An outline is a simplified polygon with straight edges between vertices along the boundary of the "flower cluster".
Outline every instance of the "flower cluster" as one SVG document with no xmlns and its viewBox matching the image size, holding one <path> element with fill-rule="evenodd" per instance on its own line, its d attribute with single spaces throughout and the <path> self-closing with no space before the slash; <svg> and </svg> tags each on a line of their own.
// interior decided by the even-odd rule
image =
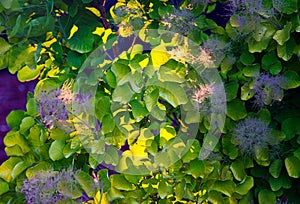
<svg viewBox="0 0 300 204">
<path fill-rule="evenodd" d="M 77 182 L 74 176 L 76 172 L 70 171 L 66 171 L 64 170 L 60 172 L 56 172 L 47 170 L 49 171 L 40 172 L 35 176 L 27 179 L 23 181 L 21 188 L 21 192 L 25 195 L 25 197 L 27 204 L 38 204 L 42 203 L 45 204 L 51 204 L 56 202 L 60 200 L 65 200 L 69 197 L 61 193 L 58 189 L 61 182 L 66 182 L 70 183 L 75 186 Z"/>
<path fill-rule="evenodd" d="M 255 93 L 254 98 L 255 98 L 254 102 L 255 106 L 262 107 L 265 105 L 269 105 L 273 103 L 271 102 L 277 101 L 281 101 L 283 97 L 283 91 L 281 87 L 283 80 L 279 75 L 273 76 L 268 75 L 270 74 L 261 74 L 255 79 L 254 90 Z"/>
<path fill-rule="evenodd" d="M 247 117 L 247 118 L 239 122 L 233 130 L 232 136 L 233 135 L 232 141 L 237 145 L 237 146 L 243 155 L 252 156 L 250 155 L 255 155 L 257 149 L 262 149 L 268 147 L 268 145 L 273 143 L 271 133 L 272 129 L 268 127 L 268 124 L 264 121 L 260 119 L 252 117 Z"/>
<path fill-rule="evenodd" d="M 72 82 L 71 83 L 65 82 L 60 90 L 56 90 L 56 89 L 48 91 L 49 92 L 43 91 L 41 93 L 39 103 L 41 119 L 47 128 L 51 129 L 59 125 L 61 125 L 65 127 L 69 126 L 68 125 L 67 121 L 69 117 L 69 111 L 71 107 L 71 102 L 73 101 L 74 97 L 74 96 L 71 90 Z"/>
<path fill-rule="evenodd" d="M 168 16 L 162 19 L 162 23 L 165 25 L 174 32 L 177 33 L 181 33 L 179 34 L 185 35 L 186 33 L 194 28 L 196 24 L 194 23 L 195 17 L 190 9 L 184 9 L 178 10 L 180 9 L 174 9 L 174 12 Z"/>
</svg>

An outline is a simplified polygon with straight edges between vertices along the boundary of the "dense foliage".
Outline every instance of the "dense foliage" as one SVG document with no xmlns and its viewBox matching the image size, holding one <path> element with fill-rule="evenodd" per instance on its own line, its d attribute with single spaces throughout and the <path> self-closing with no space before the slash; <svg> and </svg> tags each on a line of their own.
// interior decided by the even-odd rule
<svg viewBox="0 0 300 204">
<path fill-rule="evenodd" d="M 6 68 L 22 82 L 39 79 L 34 93 L 28 93 L 26 111 L 14 110 L 7 116 L 7 123 L 12 129 L 4 138 L 5 150 L 9 158 L 0 167 L 0 203 L 110 203 L 297 203 L 300 191 L 299 181 L 300 173 L 300 97 L 297 91 L 300 84 L 300 19 L 299 14 L 300 2 L 296 0 L 233 0 L 229 1 L 205 0 L 185 0 L 178 2 L 163 0 L 120 0 L 112 5 L 108 0 L 1 0 L 0 5 L 0 69 Z M 229 18 L 228 22 L 223 27 L 208 16 L 215 11 L 217 4 L 227 12 L 218 14 L 217 18 Z"/>
</svg>

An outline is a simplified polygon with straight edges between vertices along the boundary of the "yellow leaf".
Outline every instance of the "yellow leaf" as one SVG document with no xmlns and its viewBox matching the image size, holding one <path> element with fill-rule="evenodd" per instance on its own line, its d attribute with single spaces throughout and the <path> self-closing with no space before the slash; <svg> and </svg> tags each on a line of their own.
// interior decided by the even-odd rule
<svg viewBox="0 0 300 204">
<path fill-rule="evenodd" d="M 100 36 L 105 32 L 105 28 L 103 27 L 96 27 L 96 30 L 92 33 Z"/>
<path fill-rule="evenodd" d="M 68 38 L 69 39 L 71 39 L 74 34 L 78 31 L 78 27 L 74 24 L 70 32 L 70 34 Z"/>
<path fill-rule="evenodd" d="M 151 56 L 152 62 L 155 67 L 158 67 L 166 63 L 170 58 L 170 56 L 165 47 L 160 45 L 160 46 L 155 47 L 151 52 L 150 54 Z"/>
<path fill-rule="evenodd" d="M 99 10 L 93 7 L 85 7 L 86 9 L 90 11 L 98 17 L 102 16 L 101 15 Z"/>
<path fill-rule="evenodd" d="M 101 197 L 101 193 L 100 190 L 99 190 L 96 195 L 94 199 L 94 203 L 97 204 L 109 204 L 109 201 L 107 199 L 107 192 L 103 193 Z"/>
</svg>

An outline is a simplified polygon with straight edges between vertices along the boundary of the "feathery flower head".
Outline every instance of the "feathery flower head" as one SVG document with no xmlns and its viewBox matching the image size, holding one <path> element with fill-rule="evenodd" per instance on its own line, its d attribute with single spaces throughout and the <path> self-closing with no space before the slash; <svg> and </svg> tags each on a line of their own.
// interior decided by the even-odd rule
<svg viewBox="0 0 300 204">
<path fill-rule="evenodd" d="M 283 91 L 281 87 L 283 81 L 282 77 L 278 75 L 274 76 L 271 76 L 268 74 L 263 73 L 258 76 L 255 80 L 254 88 L 255 96 L 254 94 L 255 101 L 255 105 L 261 107 L 265 105 L 270 105 L 272 102 L 277 101 L 281 101 L 283 97 Z"/>
<path fill-rule="evenodd" d="M 207 68 L 212 66 L 214 62 L 213 58 L 212 57 L 212 52 L 208 49 L 200 47 L 200 51 L 198 56 L 196 57 L 195 61 L 196 61 L 200 62 L 203 66 Z"/>
<path fill-rule="evenodd" d="M 255 155 L 257 149 L 262 149 L 273 143 L 271 133 L 272 129 L 268 127 L 268 124 L 264 121 L 260 119 L 252 117 L 247 117 L 247 118 L 239 122 L 234 129 L 232 134 L 233 136 L 232 140 L 237 146 L 243 155 L 249 155 L 247 156 Z"/>
<path fill-rule="evenodd" d="M 196 90 L 195 89 L 194 94 L 192 98 L 195 99 L 193 100 L 200 104 L 213 93 L 214 90 L 213 85 L 200 84 L 199 87 L 200 88 Z"/>
<path fill-rule="evenodd" d="M 175 48 L 167 52 L 169 53 L 171 58 L 179 62 L 183 62 L 182 63 L 186 62 L 190 62 L 192 58 L 192 56 L 185 50 L 181 47 L 176 47 L 178 48 Z"/>
</svg>

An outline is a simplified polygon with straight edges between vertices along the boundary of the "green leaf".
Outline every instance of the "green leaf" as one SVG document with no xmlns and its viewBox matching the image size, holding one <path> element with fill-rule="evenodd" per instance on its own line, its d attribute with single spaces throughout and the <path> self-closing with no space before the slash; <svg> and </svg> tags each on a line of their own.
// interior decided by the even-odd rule
<svg viewBox="0 0 300 204">
<path fill-rule="evenodd" d="M 201 160 L 196 159 L 192 161 L 189 164 L 189 173 L 195 178 L 199 178 L 199 177 L 203 178 L 205 173 L 205 165 L 203 161 Z"/>
<path fill-rule="evenodd" d="M 111 186 L 112 186 L 117 189 L 120 190 L 128 191 L 133 190 L 135 190 L 136 187 L 131 183 L 127 180 L 125 179 L 124 175 L 118 174 L 113 174 L 115 175 L 111 175 L 110 178 Z"/>
<path fill-rule="evenodd" d="M 12 171 L 12 175 L 11 175 L 13 180 L 15 179 L 24 171 L 31 165 L 27 163 L 28 162 L 22 161 L 17 164 L 16 165 L 13 169 Z"/>
<path fill-rule="evenodd" d="M 115 127 L 115 122 L 112 115 L 111 114 L 107 114 L 103 116 L 101 121 L 102 123 L 102 128 L 101 130 L 103 134 L 105 134 L 109 133 L 113 131 Z"/>
<path fill-rule="evenodd" d="M 37 114 L 38 110 L 37 104 L 35 99 L 34 98 L 30 98 L 30 100 L 29 98 L 26 104 L 26 111 L 27 109 L 26 113 L 31 116 L 35 116 Z"/>
<path fill-rule="evenodd" d="M 63 140 L 56 140 L 52 142 L 50 147 L 49 150 L 49 155 L 51 159 L 51 160 L 56 161 L 61 159 L 64 158 L 63 150 L 65 145 L 65 141 Z"/>
<path fill-rule="evenodd" d="M 0 195 L 2 195 L 7 192 L 9 191 L 9 186 L 7 182 L 0 180 Z"/>
<path fill-rule="evenodd" d="M 99 99 L 96 104 L 96 116 L 98 120 L 102 121 L 103 116 L 107 114 L 111 114 L 110 97 L 106 96 L 101 96 L 103 97 L 99 97 Z"/>
<path fill-rule="evenodd" d="M 299 122 L 300 118 L 296 118 L 298 117 L 294 118 L 288 118 L 282 122 L 282 132 L 284 132 L 286 136 L 285 141 L 291 140 L 296 134 L 300 134 L 300 129 Z"/>
<path fill-rule="evenodd" d="M 171 194 L 173 190 L 173 187 L 169 184 L 168 183 L 166 180 L 163 180 L 159 182 L 158 187 L 158 193 L 161 199 L 163 199 L 167 197 L 167 195 Z"/>
<path fill-rule="evenodd" d="M 72 39 L 68 39 L 67 42 L 71 50 L 76 51 L 79 53 L 87 53 L 93 50 L 94 37 L 89 27 L 85 27 L 83 26 L 78 29 L 71 38 Z"/>
<path fill-rule="evenodd" d="M 259 204 L 262 204 L 271 203 L 269 204 L 273 203 L 272 204 L 276 202 L 276 197 L 275 193 L 267 189 L 265 189 L 261 190 L 258 194 L 258 198 Z"/>
<path fill-rule="evenodd" d="M 245 100 L 244 101 L 248 100 L 253 97 L 254 93 L 255 92 L 251 89 L 250 88 L 248 83 L 245 83 L 241 88 L 241 100 Z"/>
<path fill-rule="evenodd" d="M 62 130 L 58 128 L 53 128 L 51 131 L 51 132 L 49 137 L 54 140 L 62 140 L 64 141 L 68 139 L 69 137 L 69 135 L 68 135 Z"/>
<path fill-rule="evenodd" d="M 283 164 L 283 161 L 279 159 L 278 159 L 274 161 L 273 161 L 269 168 L 269 172 L 274 178 L 278 178 L 280 175 Z"/>
<path fill-rule="evenodd" d="M 98 170 L 97 175 L 100 180 L 100 183 L 101 187 L 105 192 L 108 191 L 108 190 L 111 186 L 111 184 L 108 177 L 108 171 L 107 169 L 103 169 L 99 171 Z M 125 175 L 125 177 L 128 176 L 132 176 L 130 175 Z"/>
<path fill-rule="evenodd" d="M 12 177 L 12 173 L 13 169 L 16 165 L 17 164 L 22 161 L 20 158 L 16 157 L 10 157 L 8 160 L 4 161 L 0 167 L 0 177 L 5 180 L 5 181 L 9 183 L 11 181 Z"/>
<path fill-rule="evenodd" d="M 92 177 L 87 173 L 83 171 L 80 170 L 76 172 L 75 177 L 78 182 L 79 183 L 81 187 L 89 197 L 93 197 L 95 196 L 97 191 L 96 186 Z"/>
<path fill-rule="evenodd" d="M 247 110 L 246 110 L 244 102 L 238 99 L 235 99 L 228 103 L 227 108 L 227 116 L 229 117 L 233 120 L 237 121 L 242 119 L 246 117 L 247 115 Z"/>
<path fill-rule="evenodd" d="M 231 101 L 237 97 L 237 96 L 239 85 L 237 82 L 232 82 L 230 83 L 225 85 L 226 99 L 228 102 Z"/>
<path fill-rule="evenodd" d="M 238 157 L 238 150 L 236 146 L 231 142 L 231 138 L 227 137 L 223 137 L 222 140 L 222 148 L 223 146 L 222 150 L 224 154 L 228 155 L 230 159 L 234 159 Z"/>
<path fill-rule="evenodd" d="M 253 63 L 255 59 L 254 55 L 248 52 L 243 52 L 241 56 L 240 57 L 240 61 L 245 65 L 252 65 L 252 63 Z"/>
<path fill-rule="evenodd" d="M 82 56 L 78 53 L 73 51 L 69 51 L 67 55 L 67 62 L 72 66 L 77 67 L 75 68 L 80 68 L 82 64 L 81 57 Z"/>
<path fill-rule="evenodd" d="M 109 69 L 106 74 L 106 78 L 108 85 L 112 87 L 112 88 L 116 88 L 117 84 L 116 77 L 112 71 L 110 70 L 112 69 Z"/>
<path fill-rule="evenodd" d="M 4 149 L 6 153 L 7 156 L 24 156 L 24 154 L 20 146 L 18 145 L 14 145 L 9 147 L 5 147 L 5 149 Z"/>
<path fill-rule="evenodd" d="M 144 98 L 145 104 L 147 108 L 147 110 L 151 112 L 154 106 L 156 106 L 158 101 L 159 95 L 159 90 L 156 88 L 152 90 L 150 91 L 152 92 L 145 94 Z"/>
<path fill-rule="evenodd" d="M 133 115 L 137 122 L 140 122 L 144 117 L 148 115 L 148 111 L 143 103 L 137 100 L 133 100 L 128 104 L 130 104 L 132 111 Z"/>
<path fill-rule="evenodd" d="M 285 166 L 289 176 L 295 178 L 299 178 L 300 174 L 300 161 L 297 157 L 293 156 L 291 156 L 285 159 Z"/>
<path fill-rule="evenodd" d="M 111 145 L 110 145 L 106 151 L 105 157 L 104 159 L 105 163 L 115 165 L 117 165 L 119 160 L 118 149 L 115 147 Z"/>
<path fill-rule="evenodd" d="M 276 178 L 270 177 L 268 180 L 272 191 L 275 191 L 273 192 L 280 190 L 281 187 L 282 189 L 283 181 L 281 177 L 280 178 Z"/>
<path fill-rule="evenodd" d="M 298 1 L 296 0 L 287 0 L 285 1 L 277 4 L 273 4 L 273 7 L 280 12 L 281 12 L 285 14 L 291 14 L 298 11 Z"/>
<path fill-rule="evenodd" d="M 300 86 L 300 78 L 297 72 L 291 71 L 287 71 L 285 72 L 284 72 L 282 76 L 284 80 L 282 86 L 282 88 L 287 89 L 291 89 L 296 88 Z"/>
<path fill-rule="evenodd" d="M 263 56 L 262 61 L 262 68 L 267 71 L 269 71 L 270 69 L 271 74 L 275 75 L 279 73 L 282 69 L 282 67 L 281 63 L 278 59 L 276 54 L 275 51 L 270 51 L 272 52 L 268 52 Z"/>
<path fill-rule="evenodd" d="M 241 181 L 245 178 L 246 174 L 244 167 L 244 164 L 243 163 L 240 159 L 235 161 L 230 165 L 230 170 L 231 170 L 236 180 Z"/>
<path fill-rule="evenodd" d="M 9 127 L 10 126 L 12 128 L 16 128 L 21 124 L 22 120 L 24 117 L 24 111 L 22 110 L 13 110 L 15 111 L 11 111 L 8 116 L 7 115 L 6 121 Z"/>
<path fill-rule="evenodd" d="M 217 181 L 213 184 L 212 189 L 213 190 L 220 192 L 228 196 L 229 197 L 233 196 L 232 195 L 235 191 L 236 186 L 234 182 L 230 180 L 226 180 L 228 181 Z"/>
<path fill-rule="evenodd" d="M 282 30 L 280 30 L 276 31 L 276 32 L 273 37 L 274 41 L 275 39 L 279 45 L 282 45 L 289 40 L 290 36 L 290 33 L 292 28 L 292 24 L 291 22 L 287 22 L 287 23 Z"/>
<path fill-rule="evenodd" d="M 112 97 L 113 101 L 118 102 L 120 102 L 124 104 L 128 103 L 132 97 L 134 93 L 134 92 L 131 88 L 129 84 L 130 83 L 125 83 L 125 84 L 121 86 L 117 86 L 113 93 Z"/>
<path fill-rule="evenodd" d="M 117 82 L 121 81 L 120 80 L 131 72 L 130 68 L 127 64 L 128 62 L 124 60 L 125 61 L 119 60 L 117 61 L 112 64 L 111 71 L 113 72 L 117 79 Z"/>
<path fill-rule="evenodd" d="M 291 39 L 282 45 L 277 45 L 277 49 L 278 57 L 282 58 L 283 60 L 287 61 L 291 59 L 294 52 L 294 50 L 297 44 L 296 43 L 295 39 L 293 38 L 291 38 Z"/>
<path fill-rule="evenodd" d="M 253 177 L 250 176 L 246 176 L 242 182 L 237 185 L 236 189 L 235 193 L 236 192 L 241 195 L 246 195 L 251 189 L 254 185 L 254 181 Z"/>
</svg>

